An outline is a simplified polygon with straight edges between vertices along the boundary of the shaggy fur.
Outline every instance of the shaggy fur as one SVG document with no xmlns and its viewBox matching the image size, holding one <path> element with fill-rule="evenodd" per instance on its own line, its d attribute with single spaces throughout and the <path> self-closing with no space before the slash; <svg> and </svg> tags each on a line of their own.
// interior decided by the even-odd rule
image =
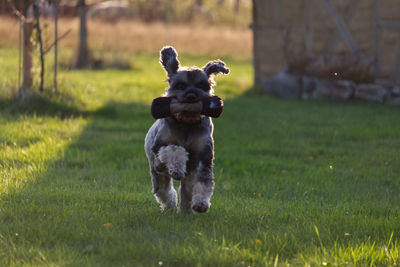
<svg viewBox="0 0 400 267">
<path fill-rule="evenodd" d="M 159 119 L 150 128 L 145 139 L 145 149 L 149 162 L 150 172 L 152 180 L 153 192 L 162 209 L 175 209 L 177 205 L 177 194 L 173 186 L 171 178 L 180 180 L 180 198 L 179 207 L 181 211 L 207 212 L 211 205 L 210 200 L 214 189 L 213 166 L 214 155 L 213 126 L 211 118 L 201 114 L 201 108 L 198 112 L 191 109 L 175 113 L 168 117 Z M 179 67 L 178 55 L 174 47 L 164 47 L 160 53 L 160 62 L 167 73 L 169 85 L 163 96 L 173 98 L 175 103 L 184 106 L 195 106 L 199 103 L 213 96 L 213 75 L 220 73 L 228 74 L 229 70 L 221 60 L 211 61 L 202 68 L 192 67 Z"/>
<path fill-rule="evenodd" d="M 188 153 L 183 147 L 175 145 L 169 145 L 167 146 L 160 147 L 157 157 L 160 162 L 160 164 L 164 164 L 167 168 L 170 176 L 177 180 L 181 180 L 185 176 L 186 172 L 186 164 L 188 160 Z"/>
</svg>

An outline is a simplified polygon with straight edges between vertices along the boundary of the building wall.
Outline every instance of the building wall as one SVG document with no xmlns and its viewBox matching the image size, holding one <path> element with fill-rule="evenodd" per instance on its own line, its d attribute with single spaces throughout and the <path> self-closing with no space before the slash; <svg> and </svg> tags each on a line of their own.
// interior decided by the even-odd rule
<svg viewBox="0 0 400 267">
<path fill-rule="evenodd" d="M 300 56 L 309 54 L 313 56 L 318 56 L 324 54 L 332 43 L 333 37 L 337 28 L 325 5 L 324 0 L 253 0 L 254 57 L 255 81 L 259 82 L 277 73 L 286 66 L 283 45 L 289 47 L 292 52 Z M 378 55 L 381 75 L 387 77 L 393 77 L 395 69 L 397 53 L 400 53 L 400 0 L 359 0 L 358 5 L 347 25 L 361 53 L 371 57 Z M 350 10 L 350 4 L 356 0 L 331 0 L 339 14 L 344 18 Z M 333 53 L 350 53 L 349 46 L 341 38 Z M 383 30 L 380 26 L 382 21 L 391 24 Z M 375 20 L 375 16 L 379 13 L 380 20 Z"/>
</svg>

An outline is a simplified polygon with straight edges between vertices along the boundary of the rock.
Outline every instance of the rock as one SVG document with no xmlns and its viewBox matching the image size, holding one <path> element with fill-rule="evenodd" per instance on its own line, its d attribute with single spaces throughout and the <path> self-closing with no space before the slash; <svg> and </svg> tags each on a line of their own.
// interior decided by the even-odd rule
<svg viewBox="0 0 400 267">
<path fill-rule="evenodd" d="M 374 83 L 383 87 L 387 89 L 391 89 L 392 88 L 394 83 L 393 84 L 393 80 L 387 79 L 376 78 Z"/>
<path fill-rule="evenodd" d="M 395 96 L 400 96 L 400 85 L 397 85 L 393 87 L 392 90 L 392 94 L 397 95 Z"/>
<path fill-rule="evenodd" d="M 356 86 L 355 82 L 346 80 L 339 80 L 334 82 L 334 86 L 331 91 L 331 98 L 345 100 L 347 100 L 353 97 Z"/>
<path fill-rule="evenodd" d="M 301 78 L 291 74 L 286 71 L 282 71 L 275 76 L 263 82 L 262 86 L 266 93 L 278 96 L 287 99 L 296 99 L 300 98 L 302 89 L 301 86 Z"/>
<path fill-rule="evenodd" d="M 400 85 L 396 85 L 394 81 L 391 79 L 376 79 L 375 82 L 375 84 L 379 85 L 386 89 L 387 90 L 388 96 L 387 96 L 388 98 L 390 94 L 398 96 L 400 96 Z"/>
<path fill-rule="evenodd" d="M 386 97 L 385 104 L 386 104 L 394 106 L 400 106 L 400 96 L 393 95 Z"/>
<path fill-rule="evenodd" d="M 386 89 L 382 86 L 378 84 L 361 84 L 356 87 L 355 92 L 355 97 L 359 99 L 370 101 L 378 102 L 380 103 L 384 103 L 385 99 L 388 95 L 388 90 Z"/>
<path fill-rule="evenodd" d="M 347 80 L 338 80 L 334 81 L 330 80 L 321 80 L 321 79 L 309 76 L 301 76 L 301 77 L 291 74 L 287 70 L 283 70 L 275 76 L 263 82 L 262 86 L 266 93 L 278 96 L 287 99 L 299 99 L 297 98 L 308 99 L 325 98 L 335 100 L 348 100 L 354 97 L 355 98 L 370 101 L 385 103 L 392 105 L 400 106 L 400 86 L 394 87 L 391 81 L 387 80 L 376 80 L 375 83 L 355 85 L 355 82 Z"/>
<path fill-rule="evenodd" d="M 351 98 L 354 94 L 355 86 L 356 86 L 354 82 L 345 80 L 331 81 L 322 80 L 318 80 L 316 83 L 316 88 L 314 94 L 314 98 L 325 98 L 335 100 L 347 100 Z"/>
<path fill-rule="evenodd" d="M 301 98 L 304 99 L 311 99 L 316 98 L 315 91 L 316 93 L 317 84 L 319 81 L 318 79 L 313 77 L 303 76 L 301 82 L 302 80 L 302 93 Z"/>
</svg>

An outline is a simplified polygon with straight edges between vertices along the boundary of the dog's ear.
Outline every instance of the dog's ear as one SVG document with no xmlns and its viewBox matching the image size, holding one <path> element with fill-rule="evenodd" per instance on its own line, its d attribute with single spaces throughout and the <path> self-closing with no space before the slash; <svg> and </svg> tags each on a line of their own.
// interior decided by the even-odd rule
<svg viewBox="0 0 400 267">
<path fill-rule="evenodd" d="M 203 68 L 203 71 L 209 76 L 212 74 L 220 74 L 218 73 L 228 74 L 229 72 L 229 68 L 227 68 L 225 63 L 223 61 L 219 60 L 209 61 Z"/>
<path fill-rule="evenodd" d="M 173 47 L 169 46 L 163 47 L 160 53 L 160 62 L 166 71 L 168 76 L 169 77 L 170 77 L 178 71 L 179 67 L 179 62 L 177 56 L 178 56 L 176 51 Z"/>
</svg>

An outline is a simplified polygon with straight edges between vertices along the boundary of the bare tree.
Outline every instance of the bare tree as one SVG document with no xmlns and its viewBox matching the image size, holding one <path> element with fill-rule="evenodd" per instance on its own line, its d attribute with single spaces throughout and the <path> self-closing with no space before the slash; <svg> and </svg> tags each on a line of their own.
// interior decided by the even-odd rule
<svg viewBox="0 0 400 267">
<path fill-rule="evenodd" d="M 23 24 L 23 68 L 22 66 L 23 79 L 21 87 L 19 89 L 18 94 L 20 98 L 23 98 L 28 94 L 26 93 L 32 89 L 33 80 L 32 71 L 32 63 L 33 45 L 30 39 L 33 31 L 33 23 L 32 21 L 28 21 L 24 20 L 22 26 Z"/>
<path fill-rule="evenodd" d="M 35 20 L 35 25 L 37 37 L 38 43 L 39 41 L 40 62 L 41 69 L 40 76 L 40 82 L 39 91 L 41 92 L 43 91 L 44 81 L 44 71 L 45 73 L 44 64 L 44 53 L 43 46 L 42 33 L 40 25 L 40 9 L 41 1 L 39 0 L 35 0 L 33 3 L 33 12 Z"/>
<path fill-rule="evenodd" d="M 84 68 L 88 66 L 89 57 L 88 55 L 89 53 L 87 41 L 88 34 L 87 27 L 87 6 L 85 0 L 79 0 L 77 4 L 78 12 L 80 20 L 80 28 L 79 41 L 79 45 L 78 56 L 76 66 L 78 68 Z"/>
<path fill-rule="evenodd" d="M 58 89 L 57 80 L 58 62 L 58 0 L 54 0 L 54 25 L 55 29 L 54 36 L 54 86 L 54 90 L 56 93 Z"/>
<path fill-rule="evenodd" d="M 203 7 L 204 1 L 202 0 L 194 0 L 192 3 L 191 7 L 189 11 L 189 19 L 192 20 L 196 15 L 200 13 Z"/>
<path fill-rule="evenodd" d="M 239 12 L 240 8 L 240 0 L 235 0 L 234 3 L 234 12 L 237 14 Z"/>
<path fill-rule="evenodd" d="M 33 22 L 26 19 L 28 0 L 25 4 L 20 12 L 15 6 L 11 0 L 7 0 L 9 5 L 13 11 L 13 12 L 18 18 L 20 22 L 20 25 L 22 29 L 22 45 L 20 45 L 20 49 L 22 49 L 22 78 L 23 80 L 21 85 L 19 80 L 18 83 L 18 97 L 23 99 L 32 88 L 33 81 L 32 70 L 32 59 L 33 45 L 31 41 L 31 37 L 33 30 Z M 18 69 L 21 74 L 21 65 L 19 60 Z M 19 53 L 21 54 L 21 50 Z"/>
</svg>

